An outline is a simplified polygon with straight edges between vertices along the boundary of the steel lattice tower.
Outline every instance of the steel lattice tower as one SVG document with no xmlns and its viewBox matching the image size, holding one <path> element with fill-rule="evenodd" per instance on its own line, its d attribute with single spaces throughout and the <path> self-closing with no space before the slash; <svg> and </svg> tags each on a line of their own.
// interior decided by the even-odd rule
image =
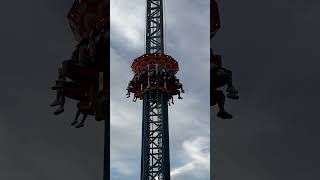
<svg viewBox="0 0 320 180">
<path fill-rule="evenodd" d="M 170 180 L 170 169 L 169 146 L 168 114 L 168 108 L 167 104 L 168 98 L 166 94 L 156 90 L 151 90 L 143 96 L 143 114 L 142 137 L 141 169 L 141 180 Z M 146 54 L 157 53 L 164 53 L 163 11 L 163 0 L 147 0 L 146 31 Z"/>
<path fill-rule="evenodd" d="M 169 145 L 168 105 L 169 99 L 173 100 L 173 96 L 178 95 L 180 100 L 180 88 L 182 93 L 183 93 L 182 85 L 176 77 L 175 75 L 179 69 L 178 62 L 168 55 L 164 54 L 163 6 L 163 0 L 147 0 L 146 25 L 146 54 L 143 55 L 135 59 L 132 65 L 132 69 L 135 75 L 128 85 L 128 97 L 130 97 L 130 93 L 134 93 L 134 101 L 139 98 L 143 101 L 142 137 L 141 164 L 141 180 L 170 180 L 170 168 Z"/>
<path fill-rule="evenodd" d="M 147 0 L 147 5 L 146 26 L 146 53 L 164 53 L 164 41 L 163 20 L 163 0 Z"/>
</svg>

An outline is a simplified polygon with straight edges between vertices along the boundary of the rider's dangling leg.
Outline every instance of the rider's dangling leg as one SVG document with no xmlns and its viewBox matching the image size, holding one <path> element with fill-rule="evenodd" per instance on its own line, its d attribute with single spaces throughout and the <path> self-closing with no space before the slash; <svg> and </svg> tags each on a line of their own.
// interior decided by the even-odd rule
<svg viewBox="0 0 320 180">
<path fill-rule="evenodd" d="M 223 119 L 231 119 L 232 117 L 232 115 L 227 112 L 226 111 L 224 107 L 225 101 L 225 97 L 222 91 L 218 90 L 214 90 L 212 94 L 212 97 L 211 101 L 213 105 L 218 104 L 219 109 L 219 113 L 218 111 L 217 116 Z"/>
<path fill-rule="evenodd" d="M 65 97 L 63 94 L 63 90 L 58 90 L 62 93 L 58 96 L 60 96 L 58 100 L 60 102 L 60 106 L 54 113 L 54 115 L 58 115 L 62 113 L 63 112 L 64 112 Z"/>
<path fill-rule="evenodd" d="M 216 85 L 220 87 L 226 84 L 227 86 L 227 93 L 228 91 L 227 97 L 231 99 L 239 99 L 238 92 L 233 85 L 232 77 L 232 73 L 231 71 L 224 68 L 222 68 L 218 70 L 215 75 L 216 75 L 217 81 L 216 83 L 219 85 Z"/>
<path fill-rule="evenodd" d="M 73 126 L 77 124 L 78 123 L 78 119 L 81 113 L 79 109 L 78 109 L 74 120 L 71 124 L 71 126 Z"/>
</svg>

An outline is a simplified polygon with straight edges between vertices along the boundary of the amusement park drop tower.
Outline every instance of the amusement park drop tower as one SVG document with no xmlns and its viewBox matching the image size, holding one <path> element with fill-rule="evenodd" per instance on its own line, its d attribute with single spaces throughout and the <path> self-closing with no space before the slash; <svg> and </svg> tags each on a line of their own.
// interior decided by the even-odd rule
<svg viewBox="0 0 320 180">
<path fill-rule="evenodd" d="M 175 76 L 179 69 L 178 62 L 168 55 L 164 54 L 163 6 L 163 0 L 147 0 L 146 27 L 146 53 L 133 61 L 132 70 L 134 74 L 134 79 L 129 83 L 128 92 L 134 94 L 134 98 L 143 100 L 142 138 L 141 165 L 141 180 L 170 180 L 170 168 L 169 145 L 168 107 L 168 103 L 175 95 L 179 95 L 180 100 L 180 88 L 183 93 L 182 85 Z"/>
</svg>

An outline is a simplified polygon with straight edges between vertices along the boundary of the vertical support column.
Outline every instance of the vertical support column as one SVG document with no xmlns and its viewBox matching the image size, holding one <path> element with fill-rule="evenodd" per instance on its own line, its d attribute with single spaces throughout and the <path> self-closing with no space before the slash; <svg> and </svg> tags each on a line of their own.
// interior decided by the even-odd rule
<svg viewBox="0 0 320 180">
<path fill-rule="evenodd" d="M 110 180 L 110 122 L 106 120 L 105 121 L 105 128 L 104 145 L 104 171 L 103 180 Z"/>
<path fill-rule="evenodd" d="M 141 180 L 170 180 L 169 140 L 168 117 L 168 96 L 157 90 L 150 90 L 144 94 L 143 105 L 142 145 L 141 162 Z M 157 53 L 164 53 L 164 44 L 163 21 L 163 0 L 147 0 L 146 35 L 146 54 Z"/>
<path fill-rule="evenodd" d="M 164 53 L 164 47 L 163 20 L 163 0 L 147 0 L 147 7 L 146 28 L 146 53 Z"/>
<path fill-rule="evenodd" d="M 215 122 L 216 120 L 215 115 L 216 114 L 212 113 L 210 115 L 211 118 L 210 123 L 210 152 L 211 150 L 210 155 L 210 174 L 211 180 L 215 180 L 216 178 L 215 173 L 216 175 L 215 168 L 215 128 L 216 122 Z"/>
<path fill-rule="evenodd" d="M 168 116 L 168 99 L 167 95 L 157 90 L 148 91 L 144 96 L 143 103 L 142 141 L 141 164 L 141 180 L 170 180 L 170 168 L 169 145 L 169 139 Z"/>
<path fill-rule="evenodd" d="M 106 109 L 103 110 L 106 112 L 105 121 L 104 146 L 104 171 L 103 180 L 110 180 L 110 21 L 107 21 L 106 25 L 106 29 L 105 52 L 103 57 L 102 55 L 102 61 L 100 62 L 105 62 L 100 66 L 106 68 L 103 74 L 103 94 L 106 94 L 107 100 L 106 104 Z M 110 0 L 106 0 L 108 4 L 107 7 L 107 19 L 110 19 Z"/>
<path fill-rule="evenodd" d="M 162 110 L 161 116 L 163 127 L 163 161 L 162 159 L 163 180 L 170 180 L 170 157 L 169 138 L 169 131 L 168 112 L 168 95 L 164 93 L 161 93 L 161 112 Z"/>
<path fill-rule="evenodd" d="M 143 115 L 142 124 L 142 139 L 141 158 L 141 180 L 149 180 L 148 176 L 149 168 L 149 137 L 148 139 L 149 133 L 149 103 L 150 105 L 149 98 L 149 94 L 147 93 L 144 94 L 143 103 L 143 112 L 142 117 Z"/>
</svg>

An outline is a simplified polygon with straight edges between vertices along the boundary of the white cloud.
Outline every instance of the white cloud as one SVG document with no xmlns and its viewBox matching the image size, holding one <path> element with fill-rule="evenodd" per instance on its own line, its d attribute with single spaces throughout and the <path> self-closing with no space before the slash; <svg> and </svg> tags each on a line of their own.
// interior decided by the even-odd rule
<svg viewBox="0 0 320 180">
<path fill-rule="evenodd" d="M 171 176 L 176 177 L 177 177 L 190 174 L 191 176 L 195 174 L 194 172 L 198 172 L 207 173 L 209 176 L 210 162 L 210 154 L 209 145 L 210 141 L 208 137 L 199 137 L 191 141 L 187 141 L 183 142 L 183 159 L 187 159 L 187 163 L 181 166 L 176 168 L 171 171 Z"/>
<path fill-rule="evenodd" d="M 145 11 L 145 5 L 134 0 L 130 1 L 118 0 L 120 1 L 111 1 L 110 22 L 112 30 L 113 29 L 118 33 L 122 35 L 122 37 L 129 44 L 123 44 L 128 46 L 129 47 L 143 46 L 144 42 L 143 40 L 144 38 L 144 33 L 143 35 L 145 24 L 145 14 L 144 9 Z"/>
</svg>

